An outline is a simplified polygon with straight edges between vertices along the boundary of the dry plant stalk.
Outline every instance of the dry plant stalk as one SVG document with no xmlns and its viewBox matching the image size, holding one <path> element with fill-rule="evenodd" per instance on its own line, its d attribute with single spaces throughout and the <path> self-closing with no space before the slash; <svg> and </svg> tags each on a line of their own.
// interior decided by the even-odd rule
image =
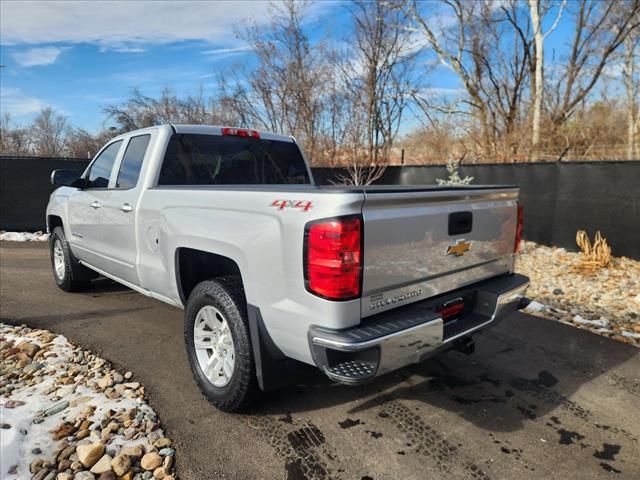
<svg viewBox="0 0 640 480">
<path fill-rule="evenodd" d="M 576 267 L 577 270 L 584 271 L 594 271 L 611 265 L 611 249 L 606 240 L 602 235 L 600 231 L 596 232 L 592 245 L 585 231 L 581 230 L 576 233 L 576 243 L 581 250 L 582 258 L 581 264 Z"/>
</svg>

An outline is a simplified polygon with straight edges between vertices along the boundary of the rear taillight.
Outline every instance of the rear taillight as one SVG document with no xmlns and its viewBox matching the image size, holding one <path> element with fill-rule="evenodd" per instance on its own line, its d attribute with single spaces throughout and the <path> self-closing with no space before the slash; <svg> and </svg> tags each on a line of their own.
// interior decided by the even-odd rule
<svg viewBox="0 0 640 480">
<path fill-rule="evenodd" d="M 308 291 L 318 296 L 331 300 L 346 300 L 356 298 L 360 296 L 361 271 L 362 220 L 360 216 L 350 216 L 323 220 L 307 224 L 305 231 L 304 258 L 304 270 L 306 287 Z"/>
<path fill-rule="evenodd" d="M 517 205 L 517 225 L 515 238 L 514 249 L 514 253 L 518 252 L 520 244 L 522 238 L 523 228 L 523 208 L 522 204 L 518 202 Z"/>
<path fill-rule="evenodd" d="M 224 127 L 222 130 L 222 136 L 236 136 L 250 138 L 260 139 L 260 135 L 257 131 L 249 129 L 235 128 Z"/>
</svg>

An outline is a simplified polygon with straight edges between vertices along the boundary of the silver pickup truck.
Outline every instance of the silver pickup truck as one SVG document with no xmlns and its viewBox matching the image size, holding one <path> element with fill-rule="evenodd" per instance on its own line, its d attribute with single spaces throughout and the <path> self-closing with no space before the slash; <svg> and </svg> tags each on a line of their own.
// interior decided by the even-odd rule
<svg viewBox="0 0 640 480">
<path fill-rule="evenodd" d="M 52 193 L 46 212 L 54 281 L 65 291 L 83 290 L 99 274 L 147 295 L 185 310 L 184 333 L 190 366 L 201 390 L 220 410 L 235 411 L 245 407 L 257 391 L 277 388 L 303 364 L 315 365 L 334 381 L 356 385 L 449 348 L 472 352 L 472 334 L 492 325 L 524 305 L 528 278 L 512 272 L 522 230 L 522 211 L 517 201 L 518 189 L 512 186 L 418 187 L 388 186 L 319 187 L 313 183 L 312 174 L 294 138 L 255 130 L 209 126 L 163 125 L 127 133 L 110 140 L 83 172 L 55 170 L 51 182 L 60 187 Z"/>
</svg>

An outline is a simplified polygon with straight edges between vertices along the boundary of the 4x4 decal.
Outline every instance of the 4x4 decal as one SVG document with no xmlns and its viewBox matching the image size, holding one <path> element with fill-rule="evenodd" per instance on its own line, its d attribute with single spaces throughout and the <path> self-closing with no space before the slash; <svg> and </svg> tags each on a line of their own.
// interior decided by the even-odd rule
<svg viewBox="0 0 640 480">
<path fill-rule="evenodd" d="M 313 202 L 309 201 L 301 200 L 274 200 L 270 206 L 275 207 L 279 210 L 283 210 L 286 208 L 298 208 L 302 210 L 300 211 L 306 212 L 313 208 Z"/>
</svg>

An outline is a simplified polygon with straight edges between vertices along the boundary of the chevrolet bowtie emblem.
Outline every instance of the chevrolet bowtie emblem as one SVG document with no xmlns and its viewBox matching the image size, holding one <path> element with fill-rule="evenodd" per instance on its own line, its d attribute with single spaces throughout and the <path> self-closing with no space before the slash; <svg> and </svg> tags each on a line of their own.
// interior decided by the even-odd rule
<svg viewBox="0 0 640 480">
<path fill-rule="evenodd" d="M 468 242 L 463 239 L 459 239 L 453 245 L 449 245 L 445 254 L 448 255 L 463 256 L 470 249 L 472 242 L 470 241 Z"/>
</svg>

